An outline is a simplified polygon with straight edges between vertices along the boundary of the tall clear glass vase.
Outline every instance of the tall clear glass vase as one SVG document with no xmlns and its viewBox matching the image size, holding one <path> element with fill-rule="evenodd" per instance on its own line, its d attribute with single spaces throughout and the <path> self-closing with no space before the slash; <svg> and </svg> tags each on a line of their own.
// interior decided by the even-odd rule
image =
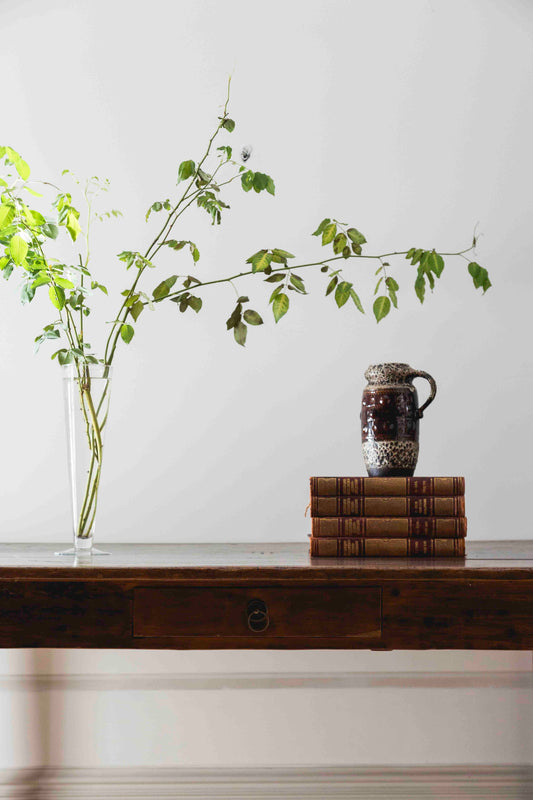
<svg viewBox="0 0 533 800">
<path fill-rule="evenodd" d="M 57 554 L 61 555 L 95 555 L 104 553 L 93 546 L 95 525 L 104 450 L 104 437 L 107 426 L 110 396 L 111 367 L 98 364 L 71 364 L 64 367 L 63 382 L 66 415 L 68 463 L 70 481 L 74 547 Z"/>
</svg>

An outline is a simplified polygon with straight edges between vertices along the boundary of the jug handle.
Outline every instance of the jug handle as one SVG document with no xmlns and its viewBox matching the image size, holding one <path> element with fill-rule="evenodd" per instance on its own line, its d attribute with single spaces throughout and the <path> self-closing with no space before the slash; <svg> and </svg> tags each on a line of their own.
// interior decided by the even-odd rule
<svg viewBox="0 0 533 800">
<path fill-rule="evenodd" d="M 429 382 L 430 386 L 430 394 L 428 398 L 418 410 L 418 418 L 422 418 L 424 411 L 435 398 L 437 390 L 436 382 L 430 374 L 424 371 L 413 370 L 410 376 L 411 378 L 420 377 L 425 379 Z"/>
</svg>

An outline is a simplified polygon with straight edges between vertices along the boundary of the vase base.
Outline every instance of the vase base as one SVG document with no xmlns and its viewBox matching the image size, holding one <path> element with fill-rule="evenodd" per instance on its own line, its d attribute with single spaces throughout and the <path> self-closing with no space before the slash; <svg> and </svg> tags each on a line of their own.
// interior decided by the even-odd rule
<svg viewBox="0 0 533 800">
<path fill-rule="evenodd" d="M 98 556 L 103 555 L 110 555 L 110 551 L 103 551 L 99 549 L 94 547 L 89 550 L 77 549 L 72 547 L 62 551 L 56 551 L 53 555 L 60 556 L 71 556 L 86 557 L 96 555 Z"/>
</svg>

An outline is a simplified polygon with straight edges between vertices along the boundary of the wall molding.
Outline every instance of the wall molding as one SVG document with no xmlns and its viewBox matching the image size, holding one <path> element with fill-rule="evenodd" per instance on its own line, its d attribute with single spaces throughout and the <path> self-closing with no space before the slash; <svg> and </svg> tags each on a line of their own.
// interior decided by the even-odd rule
<svg viewBox="0 0 533 800">
<path fill-rule="evenodd" d="M 0 800 L 194 800 L 273 800 L 308 800 L 330 798 L 361 800 L 479 800 L 524 800 L 533 796 L 533 767 L 525 765 L 501 766 L 460 766 L 435 767 L 338 767 L 176 768 L 128 768 L 56 769 L 52 768 L 0 771 Z"/>
<path fill-rule="evenodd" d="M 220 673 L 144 674 L 137 673 L 115 674 L 94 674 L 6 675 L 0 676 L 0 691 L 198 691 L 223 690 L 338 689 L 473 689 L 533 689 L 533 672 L 518 671 L 438 672 L 329 672 L 325 673 L 293 672 L 274 672 L 240 673 L 232 671 Z"/>
</svg>

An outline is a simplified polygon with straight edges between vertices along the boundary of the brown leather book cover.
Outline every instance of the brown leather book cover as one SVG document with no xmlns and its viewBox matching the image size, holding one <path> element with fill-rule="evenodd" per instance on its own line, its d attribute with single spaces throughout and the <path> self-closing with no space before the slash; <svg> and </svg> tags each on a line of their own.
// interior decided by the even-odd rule
<svg viewBox="0 0 533 800">
<path fill-rule="evenodd" d="M 318 538 L 407 538 L 411 539 L 430 538 L 457 539 L 466 537 L 467 532 L 467 517 L 461 517 L 353 517 L 313 517 L 311 521 L 312 536 Z"/>
<path fill-rule="evenodd" d="M 318 538 L 310 537 L 310 555 L 316 557 L 465 557 L 465 539 L 442 539 L 438 538 L 414 539 L 403 538 L 393 539 L 382 538 L 378 539 Z"/>
<path fill-rule="evenodd" d="M 353 516 L 386 517 L 408 516 L 413 517 L 440 516 L 444 517 L 465 516 L 465 496 L 447 497 L 424 496 L 382 497 L 326 497 L 311 496 L 311 517 Z"/>
<path fill-rule="evenodd" d="M 357 496 L 376 497 L 383 496 L 387 497 L 411 495 L 418 496 L 435 496 L 444 497 L 464 495 L 465 491 L 465 477 L 422 477 L 310 477 L 311 496 Z"/>
</svg>

